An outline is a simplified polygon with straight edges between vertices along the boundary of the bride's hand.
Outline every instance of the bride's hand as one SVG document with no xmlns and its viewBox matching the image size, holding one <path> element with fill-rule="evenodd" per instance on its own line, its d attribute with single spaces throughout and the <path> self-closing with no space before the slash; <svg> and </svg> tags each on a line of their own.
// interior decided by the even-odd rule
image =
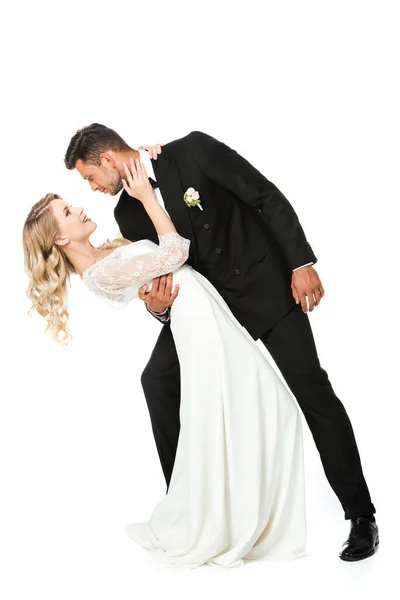
<svg viewBox="0 0 400 600">
<path fill-rule="evenodd" d="M 139 149 L 143 149 L 148 151 L 149 157 L 152 159 L 157 160 L 158 154 L 161 154 L 161 146 L 164 144 L 155 144 L 157 145 L 149 146 L 139 146 Z"/>
<path fill-rule="evenodd" d="M 147 201 L 152 198 L 156 198 L 154 192 L 149 180 L 143 163 L 138 159 L 134 160 L 130 157 L 130 168 L 125 161 L 123 165 L 127 179 L 122 179 L 122 183 L 125 190 L 129 195 L 141 201 L 142 203 Z"/>
</svg>

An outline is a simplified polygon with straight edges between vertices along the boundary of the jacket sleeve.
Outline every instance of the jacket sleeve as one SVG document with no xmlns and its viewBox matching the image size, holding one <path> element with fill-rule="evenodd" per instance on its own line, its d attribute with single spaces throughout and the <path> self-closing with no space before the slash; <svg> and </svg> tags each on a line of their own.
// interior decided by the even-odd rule
<svg viewBox="0 0 400 600">
<path fill-rule="evenodd" d="M 163 324 L 169 323 L 170 321 L 170 307 L 167 307 L 162 313 L 158 313 L 149 309 L 148 304 L 145 302 L 146 307 L 147 311 L 151 314 L 159 321 Z"/>
<path fill-rule="evenodd" d="M 234 150 L 211 136 L 199 131 L 194 131 L 187 135 L 187 143 L 190 154 L 199 167 L 209 178 L 222 187 L 228 189 L 242 201 L 260 211 L 262 217 L 268 226 L 274 238 L 282 250 L 292 270 L 307 263 L 314 262 L 318 260 L 306 238 L 296 213 L 290 203 L 273 183 Z"/>
</svg>

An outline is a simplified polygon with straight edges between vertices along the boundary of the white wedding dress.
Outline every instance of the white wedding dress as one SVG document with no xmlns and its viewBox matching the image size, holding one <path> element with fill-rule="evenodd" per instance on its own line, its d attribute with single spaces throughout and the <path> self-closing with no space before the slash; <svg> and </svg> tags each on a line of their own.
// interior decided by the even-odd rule
<svg viewBox="0 0 400 600">
<path fill-rule="evenodd" d="M 148 521 L 126 526 L 128 535 L 148 550 L 157 550 L 162 562 L 179 569 L 192 569 L 204 564 L 228 568 L 244 566 L 245 559 L 291 559 L 305 556 L 306 530 L 303 460 L 303 443 L 300 413 L 292 397 L 246 329 L 237 321 L 224 300 L 209 281 L 186 263 L 190 241 L 173 232 L 159 236 L 159 245 L 145 239 L 119 247 L 83 272 L 83 280 L 90 289 L 116 308 L 121 308 L 138 296 L 138 288 L 146 282 L 150 289 L 154 277 L 173 271 L 174 284 L 180 283 L 179 293 L 171 308 L 171 329 L 179 358 L 181 375 L 180 432 L 174 466 L 168 492 L 154 508 Z"/>
</svg>

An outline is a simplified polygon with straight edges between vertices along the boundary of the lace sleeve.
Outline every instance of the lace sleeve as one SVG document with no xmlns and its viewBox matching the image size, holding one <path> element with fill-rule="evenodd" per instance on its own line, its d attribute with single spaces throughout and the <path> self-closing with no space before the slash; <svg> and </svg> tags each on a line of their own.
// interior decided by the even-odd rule
<svg viewBox="0 0 400 600">
<path fill-rule="evenodd" d="M 156 277 L 172 272 L 185 263 L 189 254 L 190 241 L 175 232 L 170 232 L 159 236 L 159 247 L 156 251 L 129 257 L 120 257 L 100 262 L 93 275 L 95 286 L 110 299 L 116 301 L 123 301 L 126 297 L 123 291 L 133 286 L 137 288 Z"/>
</svg>

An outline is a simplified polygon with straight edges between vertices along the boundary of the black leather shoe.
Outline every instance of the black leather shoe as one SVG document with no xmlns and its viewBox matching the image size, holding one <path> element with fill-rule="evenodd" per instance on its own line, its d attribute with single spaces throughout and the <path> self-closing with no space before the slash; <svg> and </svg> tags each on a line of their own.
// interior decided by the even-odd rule
<svg viewBox="0 0 400 600">
<path fill-rule="evenodd" d="M 349 536 L 347 540 L 344 544 L 339 556 L 342 560 L 349 561 L 356 561 L 364 559 L 374 554 L 379 544 L 379 534 L 376 522 L 371 522 L 364 517 L 358 517 L 351 520 L 351 527 Z"/>
</svg>

